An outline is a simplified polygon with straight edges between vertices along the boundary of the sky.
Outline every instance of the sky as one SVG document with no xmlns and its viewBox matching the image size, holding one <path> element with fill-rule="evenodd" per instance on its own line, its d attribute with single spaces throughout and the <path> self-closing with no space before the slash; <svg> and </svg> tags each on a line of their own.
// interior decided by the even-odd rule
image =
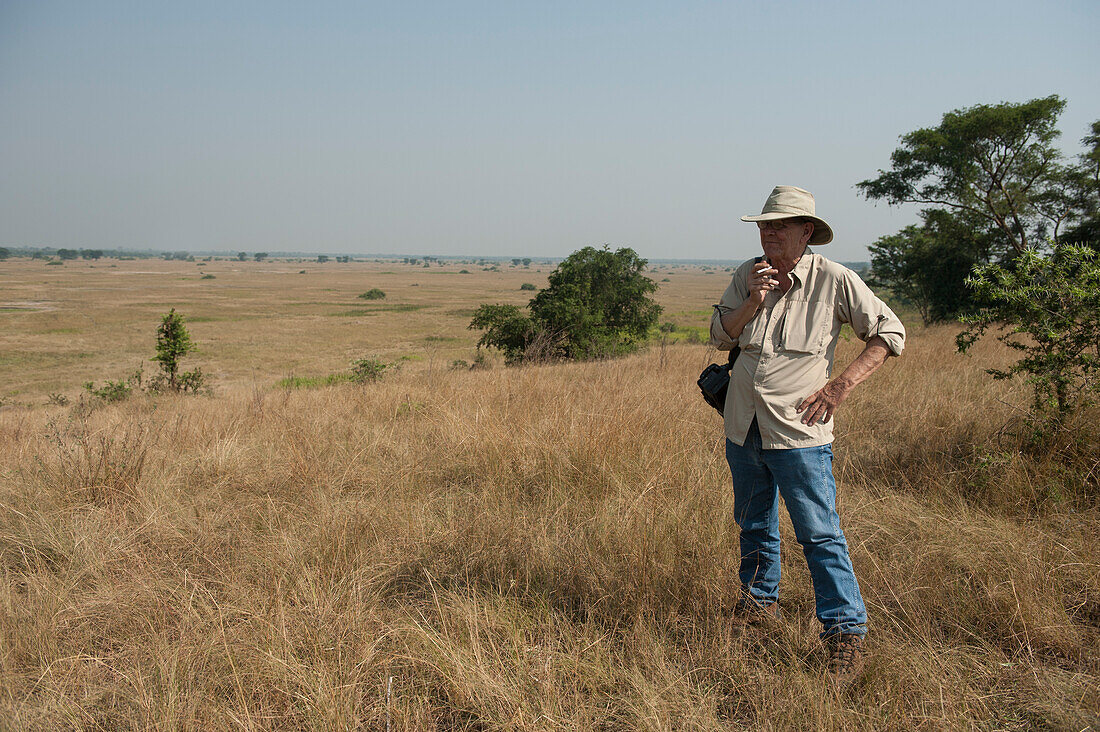
<svg viewBox="0 0 1100 732">
<path fill-rule="evenodd" d="M 0 0 L 0 245 L 139 249 L 560 257 L 586 245 L 629 246 L 646 258 L 742 260 L 757 253 L 756 228 L 738 217 L 757 213 L 774 184 L 809 188 L 837 238 L 820 251 L 839 261 L 866 260 L 866 245 L 917 220 L 915 207 L 892 207 L 861 198 L 854 185 L 878 174 L 905 132 L 936 125 L 947 110 L 1058 94 L 1068 101 L 1060 122 L 1063 149 L 1075 155 L 1091 121 L 1100 119 L 1100 3 L 1090 0 L 1059 2 L 798 2 L 636 1 L 447 2 L 113 1 Z"/>
</svg>

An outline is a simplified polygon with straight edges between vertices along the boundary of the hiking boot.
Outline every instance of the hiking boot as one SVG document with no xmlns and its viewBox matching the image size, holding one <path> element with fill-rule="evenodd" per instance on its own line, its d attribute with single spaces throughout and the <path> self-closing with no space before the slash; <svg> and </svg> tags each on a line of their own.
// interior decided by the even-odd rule
<svg viewBox="0 0 1100 732">
<path fill-rule="evenodd" d="M 864 663 L 862 648 L 863 637 L 857 634 L 835 634 L 825 639 L 828 652 L 827 671 L 831 681 L 840 686 L 845 686 L 857 679 Z"/>
<path fill-rule="evenodd" d="M 741 626 L 764 626 L 773 624 L 779 620 L 781 616 L 778 602 L 762 603 L 747 595 L 742 595 L 735 606 L 731 620 L 734 625 Z"/>
</svg>

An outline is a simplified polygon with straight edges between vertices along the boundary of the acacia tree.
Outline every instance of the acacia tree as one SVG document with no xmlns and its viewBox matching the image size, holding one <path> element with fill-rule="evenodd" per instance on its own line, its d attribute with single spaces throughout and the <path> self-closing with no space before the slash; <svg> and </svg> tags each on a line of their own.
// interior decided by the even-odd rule
<svg viewBox="0 0 1100 732">
<path fill-rule="evenodd" d="M 1017 255 L 1039 245 L 1048 235 L 1057 243 L 1060 229 L 1072 209 L 1070 182 L 1060 151 L 1053 145 L 1060 133 L 1055 126 L 1066 101 L 1054 95 L 1017 104 L 978 105 L 945 113 L 939 126 L 912 131 L 901 138 L 901 146 L 891 154 L 892 168 L 856 186 L 867 198 L 885 200 L 892 205 L 915 203 L 967 214 L 999 232 L 1005 245 Z"/>
</svg>

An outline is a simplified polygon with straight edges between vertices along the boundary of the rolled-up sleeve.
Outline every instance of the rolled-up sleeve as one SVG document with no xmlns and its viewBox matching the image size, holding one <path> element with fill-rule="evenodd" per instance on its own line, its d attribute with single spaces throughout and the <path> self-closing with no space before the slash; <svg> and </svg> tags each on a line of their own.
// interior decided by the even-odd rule
<svg viewBox="0 0 1100 732">
<path fill-rule="evenodd" d="M 900 356 L 904 348 L 905 340 L 905 329 L 900 319 L 866 284 L 856 273 L 849 271 L 842 279 L 838 288 L 836 309 L 838 318 L 843 322 L 850 324 L 854 332 L 861 340 L 866 341 L 875 336 L 880 336 L 894 356 Z"/>
<path fill-rule="evenodd" d="M 748 295 L 746 276 L 744 272 L 745 267 L 743 264 L 734 274 L 719 303 L 714 305 L 710 326 L 710 345 L 719 350 L 730 350 L 738 344 L 732 340 L 721 325 L 721 316 L 739 307 L 744 302 Z"/>
</svg>

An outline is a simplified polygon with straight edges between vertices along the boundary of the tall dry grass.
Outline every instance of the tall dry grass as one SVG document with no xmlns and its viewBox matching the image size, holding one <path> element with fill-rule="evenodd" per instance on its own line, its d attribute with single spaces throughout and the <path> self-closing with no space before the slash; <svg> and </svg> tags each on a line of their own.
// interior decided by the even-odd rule
<svg viewBox="0 0 1100 732">
<path fill-rule="evenodd" d="M 379 384 L 296 391 L 240 388 L 209 399 L 160 397 L 95 408 L 8 408 L 0 414 L 0 723 L 7 729 L 653 729 L 1086 729 L 1100 716 L 1100 515 L 1096 474 L 1022 455 L 1012 429 L 1018 386 L 992 383 L 980 370 L 1005 355 L 989 347 L 970 360 L 952 355 L 948 329 L 913 333 L 905 358 L 890 362 L 842 408 L 836 448 L 842 518 L 871 619 L 867 673 L 853 689 L 835 695 L 824 678 L 808 572 L 785 517 L 782 598 L 786 621 L 774 630 L 734 633 L 724 621 L 736 597 L 737 537 L 719 419 L 699 399 L 692 382 L 710 355 L 701 347 L 671 346 L 619 361 L 484 371 L 403 370 Z M 859 344 L 847 343 L 839 359 L 852 358 Z"/>
</svg>

